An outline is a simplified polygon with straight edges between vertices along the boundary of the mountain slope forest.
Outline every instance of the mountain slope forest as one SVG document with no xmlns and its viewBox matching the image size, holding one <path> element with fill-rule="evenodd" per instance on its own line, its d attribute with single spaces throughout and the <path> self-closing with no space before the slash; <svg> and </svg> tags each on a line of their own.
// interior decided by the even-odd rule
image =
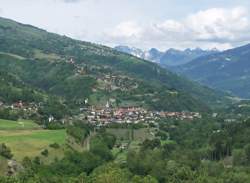
<svg viewBox="0 0 250 183">
<path fill-rule="evenodd" d="M 114 98 L 118 104 L 122 105 L 125 100 L 133 103 L 137 103 L 151 109 L 174 110 L 178 111 L 185 110 L 190 110 L 194 111 L 201 110 L 208 110 L 209 105 L 214 104 L 221 104 L 223 98 L 221 93 L 217 93 L 210 89 L 191 82 L 161 68 L 155 64 L 145 61 L 129 55 L 120 53 L 110 48 L 90 43 L 79 41 L 66 37 L 47 32 L 29 25 L 25 25 L 6 19 L 0 18 L 0 58 L 1 69 L 16 79 L 18 82 L 29 86 L 39 93 L 40 92 L 59 97 L 61 101 L 66 101 L 69 105 L 82 103 L 87 97 L 93 105 L 104 103 L 110 98 Z M 18 99 L 23 100 L 23 98 Z"/>
</svg>

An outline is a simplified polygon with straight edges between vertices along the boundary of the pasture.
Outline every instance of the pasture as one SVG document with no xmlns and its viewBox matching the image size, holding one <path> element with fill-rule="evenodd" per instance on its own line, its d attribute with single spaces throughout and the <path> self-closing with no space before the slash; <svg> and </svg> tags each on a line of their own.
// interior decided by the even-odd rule
<svg viewBox="0 0 250 183">
<path fill-rule="evenodd" d="M 14 158 L 12 158 L 18 160 L 16 161 L 20 161 L 26 156 L 33 158 L 31 157 L 39 156 L 42 150 L 46 149 L 45 148 L 49 149 L 49 145 L 55 143 L 62 145 L 65 143 L 66 135 L 66 131 L 64 130 L 44 130 L 38 126 L 38 125 L 31 121 L 14 121 L 0 120 L 0 143 L 5 143 L 11 150 L 14 156 Z"/>
<path fill-rule="evenodd" d="M 16 121 L 6 120 L 0 119 L 0 130 L 22 130 L 37 129 L 41 129 L 41 127 L 32 121 L 28 120 L 20 120 Z"/>
</svg>

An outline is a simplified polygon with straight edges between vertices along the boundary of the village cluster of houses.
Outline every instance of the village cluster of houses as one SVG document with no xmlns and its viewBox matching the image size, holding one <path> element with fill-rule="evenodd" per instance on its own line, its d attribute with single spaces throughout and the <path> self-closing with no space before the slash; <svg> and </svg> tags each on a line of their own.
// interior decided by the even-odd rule
<svg viewBox="0 0 250 183">
<path fill-rule="evenodd" d="M 10 105 L 5 104 L 4 102 L 0 101 L 0 107 L 3 108 L 10 108 L 14 110 L 18 110 L 19 109 L 24 111 L 37 112 L 38 108 L 38 105 L 37 104 L 33 102 L 29 103 L 24 103 L 26 102 L 20 101 L 16 102 Z"/>
<path fill-rule="evenodd" d="M 202 118 L 201 114 L 197 112 L 162 112 L 164 111 L 157 113 L 161 116 L 159 117 L 166 118 L 174 118 L 182 120 L 192 120 L 196 118 L 200 118 L 198 119 Z"/>
<path fill-rule="evenodd" d="M 202 117 L 200 113 L 196 112 L 166 112 L 150 111 L 145 109 L 141 107 L 124 107 L 116 108 L 110 107 L 106 105 L 106 107 L 90 107 L 83 110 L 85 114 L 85 117 L 90 123 L 106 125 L 112 123 L 133 123 L 135 124 L 140 122 L 153 123 L 157 120 L 161 118 L 170 118 L 182 120 L 192 120 L 196 118 L 200 118 Z"/>
</svg>

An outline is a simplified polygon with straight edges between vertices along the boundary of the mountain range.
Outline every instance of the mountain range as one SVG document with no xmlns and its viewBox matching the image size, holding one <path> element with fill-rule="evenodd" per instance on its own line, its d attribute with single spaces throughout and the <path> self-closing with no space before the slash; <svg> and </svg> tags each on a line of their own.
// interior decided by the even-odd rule
<svg viewBox="0 0 250 183">
<path fill-rule="evenodd" d="M 231 94 L 238 96 L 242 98 L 250 98 L 250 44 L 225 51 L 220 53 L 204 56 L 197 58 L 190 62 L 186 64 L 173 68 L 176 72 L 189 78 L 216 89 L 218 89 L 229 92 Z"/>
<path fill-rule="evenodd" d="M 79 111 L 85 100 L 88 99 L 90 105 L 95 105 L 100 106 L 105 105 L 107 101 L 112 101 L 114 106 L 142 106 L 154 110 L 183 111 L 183 110 L 194 111 L 201 111 L 208 110 L 213 105 L 221 105 L 226 99 L 222 93 L 200 85 L 178 76 L 154 63 L 126 54 L 117 51 L 111 48 L 82 41 L 75 40 L 65 36 L 61 36 L 32 26 L 19 23 L 8 19 L 0 18 L 0 74 L 6 77 L 12 78 L 11 83 L 7 78 L 1 80 L 0 101 L 8 103 L 14 102 L 19 100 L 26 101 L 34 101 L 41 102 L 48 101 L 52 98 L 75 112 Z M 34 96 L 30 98 L 27 96 Z"/>
<path fill-rule="evenodd" d="M 174 48 L 169 49 L 164 52 L 160 51 L 155 48 L 151 48 L 150 50 L 144 51 L 138 48 L 131 47 L 125 46 L 116 46 L 115 49 L 121 52 L 127 53 L 143 59 L 151 61 L 159 64 L 162 66 L 176 66 L 180 65 L 185 64 L 197 58 L 202 56 L 214 54 L 220 52 L 216 49 L 208 50 L 203 50 L 199 48 L 193 49 L 188 48 L 182 51 L 183 50 L 172 49 Z"/>
</svg>

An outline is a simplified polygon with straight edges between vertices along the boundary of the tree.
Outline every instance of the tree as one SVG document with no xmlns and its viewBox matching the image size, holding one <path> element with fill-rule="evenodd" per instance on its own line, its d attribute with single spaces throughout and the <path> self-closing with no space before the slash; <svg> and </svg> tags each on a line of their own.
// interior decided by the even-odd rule
<svg viewBox="0 0 250 183">
<path fill-rule="evenodd" d="M 153 178 L 154 177 L 147 175 L 149 176 L 142 177 L 138 176 L 134 176 L 132 179 L 131 183 L 158 183 L 157 179 Z"/>
<path fill-rule="evenodd" d="M 244 148 L 246 157 L 247 163 L 250 164 L 250 144 L 247 144 Z"/>
<path fill-rule="evenodd" d="M 91 183 L 129 183 L 128 173 L 127 171 L 122 169 L 118 166 L 113 164 L 107 164 L 97 168 L 91 175 Z"/>
</svg>

